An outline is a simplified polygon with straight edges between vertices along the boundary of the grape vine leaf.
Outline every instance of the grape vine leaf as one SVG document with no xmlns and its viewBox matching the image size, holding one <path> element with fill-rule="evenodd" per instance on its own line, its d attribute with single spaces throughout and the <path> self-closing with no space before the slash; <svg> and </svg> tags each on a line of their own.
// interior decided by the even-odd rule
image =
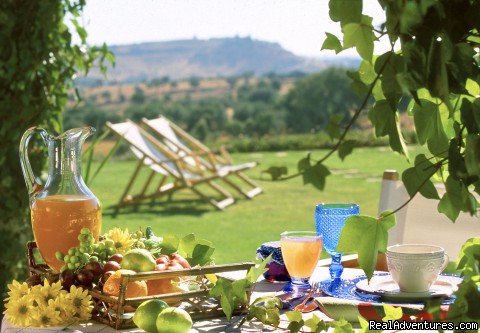
<svg viewBox="0 0 480 333">
<path fill-rule="evenodd" d="M 452 222 L 456 222 L 455 221 L 461 211 L 468 212 L 472 215 L 476 213 L 478 205 L 476 198 L 472 195 L 461 181 L 457 180 L 452 176 L 450 175 L 445 182 L 446 192 L 442 197 L 437 208 L 439 212 L 445 214 Z"/>
<path fill-rule="evenodd" d="M 288 330 L 293 333 L 299 332 L 302 328 L 304 325 L 304 321 L 302 317 L 302 313 L 299 311 L 289 311 L 285 313 L 285 314 L 289 321 Z"/>
<path fill-rule="evenodd" d="M 267 170 L 263 170 L 262 173 L 267 173 L 271 175 L 272 180 L 277 180 L 283 176 L 288 174 L 288 170 L 287 167 L 281 166 L 282 167 L 271 166 L 273 167 L 269 167 Z"/>
<path fill-rule="evenodd" d="M 405 170 L 402 174 L 402 180 L 408 193 L 411 198 L 418 192 L 426 198 L 433 199 L 440 199 L 437 191 L 434 185 L 430 179 L 437 169 L 434 164 L 429 161 L 424 154 L 420 154 L 416 156 L 414 166 Z"/>
<path fill-rule="evenodd" d="M 459 256 L 457 260 L 457 269 L 462 270 L 462 274 L 466 280 L 477 275 L 480 270 L 480 258 L 477 256 L 480 252 L 480 237 L 475 237 L 467 240 L 463 245 L 460 252 Z"/>
<path fill-rule="evenodd" d="M 396 110 L 391 109 L 390 104 L 385 100 L 381 100 L 376 102 L 372 109 L 369 111 L 368 116 L 375 128 L 375 136 L 380 137 L 388 135 L 390 147 L 394 150 L 404 155 L 408 158 L 408 150 L 403 138 L 400 128 L 397 112 Z"/>
<path fill-rule="evenodd" d="M 362 12 L 363 0 L 329 0 L 329 15 L 332 20 L 336 22 L 348 23 L 351 22 L 360 22 L 362 18 Z"/>
<path fill-rule="evenodd" d="M 350 333 L 355 332 L 353 329 L 352 325 L 349 322 L 342 318 L 342 319 L 332 322 L 331 326 L 334 328 L 333 331 L 333 333 Z"/>
<path fill-rule="evenodd" d="M 215 250 L 211 242 L 203 239 L 197 240 L 195 234 L 188 234 L 178 241 L 178 250 L 186 259 L 192 267 L 199 265 L 202 266 L 212 262 L 212 256 Z"/>
<path fill-rule="evenodd" d="M 422 105 L 415 104 L 412 110 L 419 143 L 423 145 L 423 144 L 427 143 L 430 151 L 433 155 L 440 156 L 445 155 L 448 149 L 449 142 L 443 126 L 438 105 L 428 100 L 420 99 Z"/>
<path fill-rule="evenodd" d="M 480 138 L 478 135 L 470 134 L 466 137 L 465 156 L 465 163 L 467 171 L 470 176 L 480 176 Z"/>
<path fill-rule="evenodd" d="M 374 45 L 375 36 L 373 32 L 372 19 L 371 17 L 362 14 L 362 18 L 360 23 L 348 23 L 343 26 L 342 29 L 344 36 L 343 41 L 344 49 L 355 47 L 358 53 L 363 59 L 367 61 L 372 62 L 373 51 Z"/>
<path fill-rule="evenodd" d="M 377 331 L 370 330 L 369 327 L 369 323 L 366 319 L 361 316 L 358 316 L 358 321 L 361 327 L 359 333 L 366 333 L 375 332 Z"/>
<path fill-rule="evenodd" d="M 317 163 L 304 170 L 303 175 L 303 184 L 311 184 L 319 190 L 323 190 L 325 186 L 326 181 L 326 177 L 331 174 L 328 168 L 318 161 Z"/>
<path fill-rule="evenodd" d="M 169 254 L 173 253 L 177 251 L 179 246 L 179 240 L 177 236 L 173 235 L 164 235 L 162 243 L 158 246 L 160 246 L 161 252 L 163 254 Z"/>
<path fill-rule="evenodd" d="M 401 307 L 395 307 L 391 305 L 385 304 L 383 306 L 383 310 L 385 314 L 385 315 L 382 319 L 382 321 L 386 322 L 390 320 L 392 321 L 401 319 L 402 318 L 403 312 Z"/>
<path fill-rule="evenodd" d="M 343 116 L 339 114 L 331 114 L 329 118 L 329 122 L 327 128 L 327 132 L 330 137 L 331 140 L 338 139 L 340 136 L 340 124 L 343 118 Z"/>
<path fill-rule="evenodd" d="M 341 160 L 343 161 L 345 158 L 347 156 L 352 153 L 354 147 L 356 142 L 355 140 L 344 140 L 340 145 L 338 150 L 338 154 Z"/>
<path fill-rule="evenodd" d="M 377 218 L 362 215 L 352 216 L 348 218 L 342 231 L 340 237 L 337 247 L 337 251 L 342 253 L 355 252 L 358 254 L 358 261 L 360 266 L 366 274 L 369 281 L 372 278 L 377 259 L 378 252 L 386 252 L 388 237 L 388 230 L 395 225 L 395 215 L 390 212 L 385 211 Z"/>
<path fill-rule="evenodd" d="M 321 47 L 321 50 L 333 50 L 337 54 L 343 50 L 341 43 L 338 38 L 334 35 L 330 33 L 326 32 L 326 36 L 327 36 L 323 43 Z"/>
<path fill-rule="evenodd" d="M 410 1 L 405 4 L 404 11 L 401 16 L 400 21 L 400 31 L 405 34 L 410 33 L 412 29 L 422 23 L 423 19 L 419 5 L 414 1 Z"/>
</svg>

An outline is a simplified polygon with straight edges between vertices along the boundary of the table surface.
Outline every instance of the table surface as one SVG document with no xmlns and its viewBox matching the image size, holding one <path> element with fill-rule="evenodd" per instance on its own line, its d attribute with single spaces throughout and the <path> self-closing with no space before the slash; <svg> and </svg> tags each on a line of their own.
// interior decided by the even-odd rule
<svg viewBox="0 0 480 333">
<path fill-rule="evenodd" d="M 236 327 L 242 318 L 240 317 L 233 317 L 230 323 L 225 318 L 221 318 L 204 320 L 194 322 L 191 332 L 271 332 L 276 331 L 272 328 L 264 327 L 261 323 L 247 322 L 240 329 Z M 106 325 L 93 321 L 87 323 L 74 325 L 67 328 L 63 327 L 37 328 L 23 328 L 13 327 L 6 321 L 4 316 L 0 333 L 51 333 L 55 332 L 70 333 L 113 333 L 118 331 Z M 252 296 L 252 301 L 258 297 L 268 295 L 273 295 L 281 291 L 284 285 L 283 283 L 270 283 L 262 279 L 255 284 Z M 313 281 L 321 281 L 329 278 L 328 266 L 326 268 L 321 260 L 321 266 L 317 267 L 311 279 Z M 342 277 L 347 279 L 362 275 L 363 271 L 356 269 L 345 268 Z M 325 321 L 332 320 L 325 314 L 317 310 L 308 314 L 304 314 L 305 319 L 310 317 L 315 314 Z M 232 277 L 240 278 L 244 277 L 245 272 L 233 272 L 229 274 Z M 122 330 L 119 332 L 142 332 L 144 330 L 138 329 L 130 329 Z M 287 320 L 283 314 L 280 320 Z"/>
</svg>

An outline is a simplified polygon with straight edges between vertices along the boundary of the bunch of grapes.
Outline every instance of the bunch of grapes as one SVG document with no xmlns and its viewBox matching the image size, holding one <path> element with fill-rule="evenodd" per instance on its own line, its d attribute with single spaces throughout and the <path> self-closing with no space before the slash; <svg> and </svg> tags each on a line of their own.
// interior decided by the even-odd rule
<svg viewBox="0 0 480 333">
<path fill-rule="evenodd" d="M 83 228 L 79 234 L 78 239 L 80 242 L 79 246 L 70 248 L 66 254 L 59 251 L 55 253 L 57 259 L 62 261 L 66 264 L 61 268 L 61 272 L 67 270 L 76 270 L 80 268 L 85 266 L 88 262 L 98 262 L 98 257 L 94 255 L 94 238 L 91 232 L 88 228 Z"/>
<path fill-rule="evenodd" d="M 116 253 L 116 250 L 115 245 L 113 241 L 109 239 L 104 239 L 106 240 L 99 241 L 99 242 L 95 244 L 94 243 L 92 248 L 93 252 L 94 257 L 95 255 L 96 261 L 105 262 L 111 256 Z"/>
</svg>

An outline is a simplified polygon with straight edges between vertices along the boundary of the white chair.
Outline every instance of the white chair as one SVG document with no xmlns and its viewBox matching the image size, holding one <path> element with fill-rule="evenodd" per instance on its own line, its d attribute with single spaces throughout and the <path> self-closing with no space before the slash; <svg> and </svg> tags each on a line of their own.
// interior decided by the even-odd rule
<svg viewBox="0 0 480 333">
<path fill-rule="evenodd" d="M 137 205 L 141 202 L 147 200 L 155 201 L 154 200 L 165 195 L 170 195 L 174 192 L 184 189 L 189 189 L 219 210 L 222 210 L 231 205 L 235 202 L 234 198 L 224 189 L 214 182 L 222 177 L 221 176 L 204 170 L 194 168 L 185 161 L 184 157 L 180 157 L 172 152 L 170 149 L 157 140 L 141 127 L 129 120 L 125 122 L 116 124 L 107 122 L 106 126 L 108 130 L 117 135 L 120 140 L 124 140 L 138 160 L 137 166 L 120 198 L 119 202 L 115 207 L 115 215 L 120 208 L 129 205 Z M 151 171 L 139 193 L 135 194 L 130 194 L 140 170 L 145 167 L 149 167 Z M 208 186 L 218 193 L 222 197 L 219 201 L 211 196 L 203 193 L 196 185 L 204 184 Z M 160 175 L 161 179 L 157 186 L 152 191 L 148 191 L 156 174 Z"/>
<path fill-rule="evenodd" d="M 438 245 L 445 249 L 451 261 L 456 260 L 463 244 L 471 237 L 480 236 L 480 218 L 478 212 L 476 217 L 466 213 L 461 213 L 454 223 L 437 210 L 438 200 L 427 199 L 418 193 L 406 206 L 396 213 L 396 218 L 397 224 L 389 231 L 389 245 L 404 243 L 428 243 Z M 386 210 L 395 210 L 408 200 L 409 196 L 398 174 L 395 170 L 386 170 L 383 175 L 379 206 L 379 213 Z M 445 189 L 442 183 L 436 186 L 440 198 L 445 193 Z"/>
<path fill-rule="evenodd" d="M 207 170 L 218 176 L 219 179 L 243 195 L 250 200 L 264 191 L 243 172 L 257 166 L 257 162 L 251 162 L 240 164 L 233 164 L 231 157 L 225 149 L 220 150 L 221 155 L 217 154 L 178 126 L 163 116 L 159 116 L 158 118 L 149 120 L 143 117 L 142 122 L 145 127 L 151 131 L 153 135 L 167 147 L 187 165 L 195 169 L 202 170 Z M 247 188 L 240 186 L 240 184 L 247 187 Z M 231 180 L 235 177 L 236 181 Z"/>
</svg>

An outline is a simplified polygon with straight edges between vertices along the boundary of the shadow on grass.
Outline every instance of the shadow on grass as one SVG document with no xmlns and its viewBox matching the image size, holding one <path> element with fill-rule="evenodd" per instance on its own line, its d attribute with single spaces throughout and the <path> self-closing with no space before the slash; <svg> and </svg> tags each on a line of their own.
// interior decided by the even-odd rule
<svg viewBox="0 0 480 333">
<path fill-rule="evenodd" d="M 200 216 L 206 213 L 217 211 L 217 210 L 203 200 L 195 200 L 187 199 L 179 200 L 177 199 L 173 201 L 169 201 L 155 202 L 154 204 L 148 203 L 141 203 L 134 206 L 127 206 L 116 211 L 115 207 L 108 207 L 103 211 L 103 215 L 114 217 L 114 218 L 119 215 L 142 214 L 153 214 L 161 216 L 183 215 L 190 216 Z"/>
</svg>

